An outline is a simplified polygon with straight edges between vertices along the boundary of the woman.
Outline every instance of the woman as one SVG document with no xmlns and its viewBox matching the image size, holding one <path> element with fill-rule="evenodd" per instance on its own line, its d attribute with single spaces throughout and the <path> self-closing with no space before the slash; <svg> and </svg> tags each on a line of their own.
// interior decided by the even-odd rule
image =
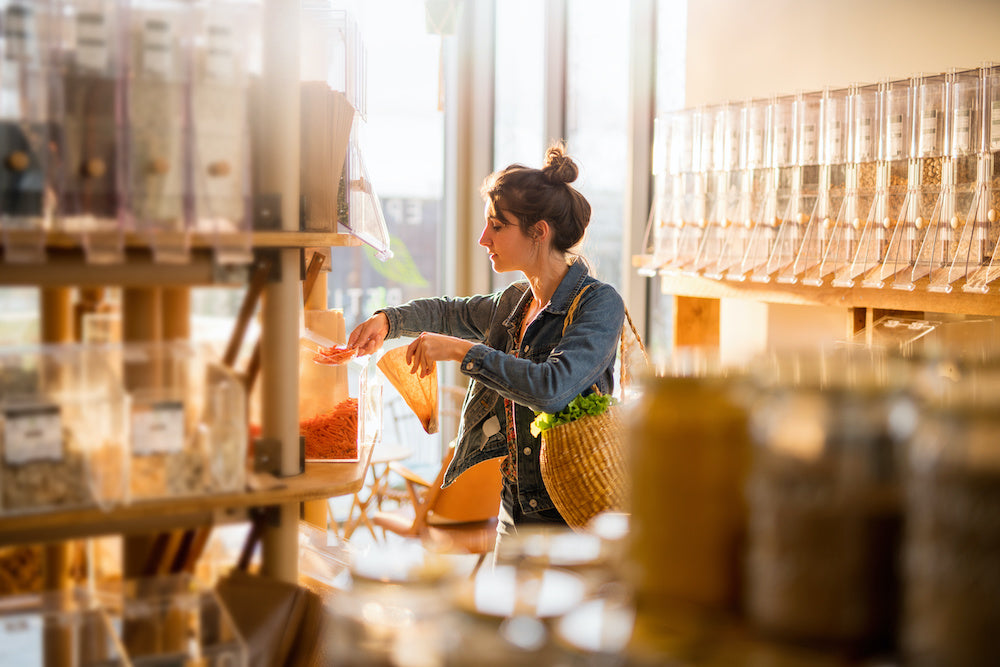
<svg viewBox="0 0 1000 667">
<path fill-rule="evenodd" d="M 580 393 L 612 392 L 616 346 L 624 319 L 624 303 L 613 287 L 590 276 L 585 262 L 572 252 L 584 236 L 592 212 L 589 202 L 570 185 L 579 173 L 576 165 L 560 144 L 548 149 L 542 170 L 513 165 L 488 177 L 482 186 L 486 223 L 478 243 L 488 250 L 492 267 L 496 272 L 521 271 L 525 278 L 494 294 L 459 298 L 444 297 L 413 300 L 401 306 L 382 309 L 353 330 L 347 343 L 363 355 L 376 351 L 387 337 L 416 336 L 406 351 L 412 370 L 426 377 L 437 361 L 454 360 L 471 380 L 464 403 L 455 454 L 443 481 L 445 487 L 475 463 L 502 456 L 503 485 L 498 530 L 499 536 L 515 534 L 517 526 L 536 523 L 565 524 L 545 488 L 539 464 L 540 439 L 529 432 L 536 412 L 557 413 Z M 572 317 L 566 317 L 576 299 Z"/>
</svg>

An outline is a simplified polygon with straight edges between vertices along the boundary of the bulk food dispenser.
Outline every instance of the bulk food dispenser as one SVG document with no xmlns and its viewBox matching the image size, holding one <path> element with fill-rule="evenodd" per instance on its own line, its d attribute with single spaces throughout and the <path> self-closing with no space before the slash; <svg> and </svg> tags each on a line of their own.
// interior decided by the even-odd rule
<svg viewBox="0 0 1000 667">
<path fill-rule="evenodd" d="M 787 203 L 782 206 L 778 232 L 766 263 L 757 265 L 750 278 L 758 282 L 767 282 L 774 278 L 780 282 L 787 282 L 786 274 L 790 272 L 802 243 L 805 231 L 816 205 L 819 176 L 820 137 L 822 101 L 822 93 L 799 93 L 792 102 L 794 157 L 786 168 L 779 166 L 779 192 L 776 197 L 787 190 Z M 783 195 L 778 201 L 785 200 Z"/>
<path fill-rule="evenodd" d="M 707 187 L 707 194 L 705 200 L 704 218 L 699 221 L 699 225 L 703 230 L 697 258 L 693 264 L 688 267 L 686 273 L 694 275 L 714 262 L 721 251 L 724 231 L 723 222 L 726 217 L 726 206 L 728 189 L 727 172 L 725 165 L 725 142 L 728 107 L 723 105 L 703 109 L 700 132 L 699 153 L 701 165 L 700 173 L 704 174 Z"/>
<path fill-rule="evenodd" d="M 733 215 L 733 208 L 738 200 L 740 188 L 740 139 L 742 135 L 742 104 L 727 104 L 717 108 L 714 118 L 715 131 L 712 146 L 713 187 L 712 198 L 712 208 L 709 214 L 709 223 L 705 230 L 692 273 L 715 267 L 719 261 Z"/>
<path fill-rule="evenodd" d="M 698 143 L 695 138 L 698 134 L 701 118 L 700 110 L 687 109 L 674 113 L 671 120 L 670 165 L 669 169 L 673 183 L 673 205 L 678 212 L 680 229 L 676 256 L 669 269 L 685 271 L 697 258 L 703 230 L 696 222 L 697 216 L 697 181 L 703 181 L 696 172 L 699 162 L 697 155 Z"/>
<path fill-rule="evenodd" d="M 847 271 L 854 257 L 864 222 L 867 217 L 875 192 L 878 151 L 878 129 L 879 125 L 878 106 L 879 85 L 854 85 L 849 93 L 850 115 L 850 157 L 845 195 L 818 273 L 820 279 L 833 273 L 833 284 L 839 286 L 850 286 L 854 283 L 846 277 Z"/>
<path fill-rule="evenodd" d="M 974 266 L 971 260 L 974 255 L 971 248 L 966 282 L 962 289 L 967 292 L 985 293 L 1000 274 L 1000 246 L 997 241 L 1000 236 L 1000 65 L 984 65 L 980 70 L 981 107 L 980 150 L 977 167 L 977 181 L 973 200 L 967 220 L 983 230 L 978 233 L 980 238 L 985 238 L 987 253 L 980 266 Z"/>
<path fill-rule="evenodd" d="M 849 89 L 835 89 L 827 88 L 821 93 L 820 106 L 820 150 L 819 177 L 815 207 L 807 225 L 794 263 L 779 272 L 777 282 L 794 283 L 800 280 L 805 284 L 820 285 L 823 281 L 818 274 L 830 236 L 831 228 L 844 198 L 847 181 L 850 127 Z"/>
<path fill-rule="evenodd" d="M 979 152 L 981 100 L 980 95 L 980 78 L 978 70 L 950 71 L 947 76 L 948 150 L 951 185 L 941 203 L 947 226 L 938 225 L 939 249 L 935 249 L 930 256 L 933 264 L 928 283 L 928 290 L 936 292 L 950 292 L 955 281 L 966 278 L 969 268 L 968 263 L 970 259 L 978 266 L 982 258 L 993 249 L 986 249 L 987 239 L 981 235 L 985 228 L 967 222 L 971 202 L 976 191 L 977 171 L 977 159 Z M 942 266 L 936 267 L 937 256 L 941 258 Z"/>
<path fill-rule="evenodd" d="M 251 256 L 250 175 L 249 76 L 249 55 L 254 49 L 246 44 L 246 36 L 259 34 L 259 18 L 250 2 L 216 3 L 197 7 L 195 17 L 191 95 L 192 125 L 192 164 L 191 175 L 194 206 L 193 229 L 212 238 L 217 260 L 222 263 L 248 262 Z"/>
<path fill-rule="evenodd" d="M 128 136 L 124 193 L 128 200 L 126 229 L 134 229 L 151 247 L 157 262 L 187 262 L 189 257 L 188 217 L 185 204 L 185 181 L 188 158 L 186 147 L 189 74 L 187 38 L 191 33 L 192 10 L 188 3 L 160 0 L 137 0 L 129 7 L 127 33 L 125 114 Z"/>
<path fill-rule="evenodd" d="M 122 56 L 120 34 L 123 12 L 115 0 L 78 0 L 69 5 L 63 17 L 64 37 L 61 60 L 61 74 L 56 83 L 62 103 L 63 146 L 59 215 L 63 230 L 81 237 L 87 260 L 96 263 L 122 262 L 124 245 L 121 224 L 122 204 L 118 184 L 123 154 L 117 110 L 120 102 Z"/>
<path fill-rule="evenodd" d="M 911 126 L 909 110 L 910 90 L 909 81 L 885 81 L 880 84 L 878 94 L 879 116 L 878 141 L 878 159 L 876 164 L 874 197 L 853 260 L 849 266 L 843 267 L 834 280 L 835 285 L 851 286 L 860 277 L 863 285 L 869 287 L 882 287 L 882 281 L 879 277 L 893 226 L 893 217 L 900 209 L 906 188 L 909 147 L 907 140 Z"/>
<path fill-rule="evenodd" d="M 47 1 L 1 0 L 0 5 L 0 34 L 3 61 L 0 67 L 0 223 L 2 227 L 5 259 L 9 262 L 34 262 L 43 258 L 45 235 L 51 225 L 53 196 L 48 144 L 56 137 L 51 136 L 49 93 L 47 85 L 53 65 L 52 55 L 55 51 L 55 41 L 51 33 L 54 22 L 54 5 Z"/>
<path fill-rule="evenodd" d="M 731 269 L 740 266 L 749 243 L 755 209 L 766 188 L 767 166 L 771 149 L 769 120 L 771 103 L 770 99 L 753 99 L 744 103 L 741 112 L 741 140 L 739 174 L 740 190 L 728 219 L 723 247 L 715 264 L 705 270 L 704 275 L 715 278 L 722 278 Z"/>
<path fill-rule="evenodd" d="M 653 198 L 647 230 L 645 247 L 652 251 L 652 259 L 649 265 L 639 271 L 645 271 L 652 276 L 657 269 L 663 269 L 669 266 L 676 257 L 680 228 L 680 216 L 674 214 L 673 181 L 669 172 L 669 147 L 671 122 L 670 114 L 664 114 L 654 119 L 652 155 Z"/>
<path fill-rule="evenodd" d="M 728 278 L 744 279 L 748 274 L 756 282 L 768 282 L 770 278 L 767 268 L 778 233 L 782 227 L 781 215 L 787 207 L 792 190 L 793 181 L 797 180 L 796 103 L 797 97 L 780 97 L 772 100 L 770 108 L 771 142 L 770 158 L 762 200 L 758 204 L 754 225 L 745 255 L 739 267 L 729 270 Z"/>
<path fill-rule="evenodd" d="M 948 156 L 948 130 L 949 126 L 947 94 L 947 74 L 920 77 L 916 95 L 917 150 L 920 161 L 921 188 L 919 200 L 920 214 L 914 223 L 919 229 L 926 228 L 910 270 L 901 272 L 893 283 L 894 288 L 912 290 L 916 288 L 916 281 L 927 276 L 944 265 L 943 251 L 951 243 L 952 233 L 949 221 L 954 214 L 954 193 L 951 169 L 951 161 Z"/>
</svg>

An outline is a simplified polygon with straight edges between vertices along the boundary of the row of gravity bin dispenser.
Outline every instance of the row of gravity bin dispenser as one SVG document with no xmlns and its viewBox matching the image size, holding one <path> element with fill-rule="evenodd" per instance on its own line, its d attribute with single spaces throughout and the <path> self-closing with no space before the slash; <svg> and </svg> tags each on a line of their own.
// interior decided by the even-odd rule
<svg viewBox="0 0 1000 667">
<path fill-rule="evenodd" d="M 700 275 L 712 279 L 911 290 L 989 292 L 1000 272 L 1000 65 L 990 63 L 974 68 L 797 94 L 685 109 L 655 119 L 653 156 L 654 198 L 647 235 L 644 273 Z"/>
</svg>

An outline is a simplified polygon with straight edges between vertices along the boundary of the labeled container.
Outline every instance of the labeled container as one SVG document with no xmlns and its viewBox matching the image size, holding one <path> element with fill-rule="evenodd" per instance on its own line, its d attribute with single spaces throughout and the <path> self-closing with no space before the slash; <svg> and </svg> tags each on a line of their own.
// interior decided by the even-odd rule
<svg viewBox="0 0 1000 667">
<path fill-rule="evenodd" d="M 1000 217 L 1000 65 L 986 64 L 980 68 L 983 107 L 981 113 L 981 144 L 977 175 L 976 198 L 971 205 L 967 221 L 974 222 L 979 230 L 973 238 L 973 244 L 984 240 L 989 256 L 984 258 L 979 267 L 970 269 L 962 291 L 974 293 L 986 293 L 1000 274 L 1000 254 L 998 248 Z M 979 247 L 970 245 L 970 260 L 977 256 Z"/>
<path fill-rule="evenodd" d="M 98 507 L 105 509 L 120 503 L 126 498 L 128 474 L 126 455 L 129 426 L 127 417 L 129 400 L 103 349 L 92 346 L 74 345 L 54 346 L 6 348 L 0 355 L 0 417 L 3 421 L 0 445 L 0 512 L 10 514 Z"/>
<path fill-rule="evenodd" d="M 187 574 L 125 580 L 117 585 L 107 584 L 96 594 L 111 621 L 133 667 L 152 667 L 175 664 L 182 665 L 196 664 L 211 667 L 242 666 L 248 664 L 249 655 L 246 643 L 239 633 L 231 616 L 214 590 L 200 588 Z"/>
<path fill-rule="evenodd" d="M 218 3 L 201 6 L 195 12 L 195 30 L 192 41 L 193 67 L 191 82 L 192 169 L 190 174 L 194 206 L 193 230 L 211 237 L 219 263 L 247 263 L 251 256 L 250 176 L 251 172 L 250 139 L 249 88 L 250 55 L 256 50 L 245 40 L 260 33 L 258 7 L 249 2 Z"/>
<path fill-rule="evenodd" d="M 697 259 L 687 273 L 694 274 L 706 269 L 713 270 L 720 258 L 739 192 L 739 142 L 741 138 L 741 120 L 742 104 L 731 103 L 712 108 L 713 133 L 710 183 L 711 191 L 709 203 L 708 222 L 703 232 Z"/>
<path fill-rule="evenodd" d="M 245 489 L 247 437 L 245 386 L 233 371 L 220 363 L 206 346 L 184 342 L 170 343 L 134 344 L 107 347 L 107 353 L 120 356 L 123 385 L 131 397 L 129 455 L 131 500 L 135 501 L 228 492 L 241 492 Z"/>
<path fill-rule="evenodd" d="M 821 266 L 826 250 L 831 238 L 834 224 L 846 192 L 849 157 L 851 123 L 850 88 L 825 88 L 821 97 L 821 123 L 819 185 L 814 212 L 808 223 L 794 264 L 778 274 L 778 282 L 794 283 L 800 281 L 804 284 L 816 286 L 822 285 Z"/>
<path fill-rule="evenodd" d="M 996 566 L 996 555 L 1000 550 L 1000 453 L 995 436 L 1000 425 L 997 398 L 1000 387 L 1000 373 L 994 349 L 992 356 L 925 359 L 924 369 L 929 379 L 919 426 L 907 448 L 905 496 L 906 520 L 903 554 L 904 601 L 901 640 L 903 657 L 908 665 L 986 665 L 995 660 L 996 628 L 1000 626 L 1000 607 L 995 603 L 1000 592 L 1000 571 Z"/>
<path fill-rule="evenodd" d="M 3 0 L 0 4 L 0 32 L 3 38 L 0 71 L 0 198 L 0 230 L 3 236 L 5 262 L 38 262 L 44 259 L 45 235 L 51 229 L 55 196 L 50 144 L 59 140 L 58 134 L 52 132 L 53 113 L 49 80 L 54 71 L 53 57 L 58 45 L 56 4 L 51 1 Z"/>
<path fill-rule="evenodd" d="M 177 0 L 135 0 L 128 9 L 126 66 L 128 72 L 124 108 L 127 134 L 124 179 L 127 202 L 124 226 L 127 231 L 135 231 L 150 244 L 157 262 L 186 262 L 189 258 L 189 210 L 185 202 L 190 190 L 186 179 L 190 172 L 189 140 L 190 50 L 189 40 L 193 30 L 193 9 L 191 4 Z"/>
<path fill-rule="evenodd" d="M 704 230 L 698 223 L 704 201 L 697 198 L 696 185 L 697 177 L 696 172 L 700 163 L 700 144 L 696 139 L 699 135 L 701 116 L 700 109 L 685 109 L 674 113 L 672 119 L 669 169 L 674 185 L 674 205 L 678 208 L 681 227 L 677 256 L 672 268 L 683 271 L 699 258 L 699 251 Z"/>
<path fill-rule="evenodd" d="M 118 111 L 123 95 L 123 56 L 120 36 L 124 13 L 119 3 L 112 0 L 80 0 L 66 5 L 64 16 L 64 36 L 59 84 L 62 102 L 63 142 L 59 219 L 62 230 L 81 237 L 88 262 L 111 263 L 123 261 L 124 245 L 121 224 L 123 214 L 119 180 L 125 154 Z"/>
<path fill-rule="evenodd" d="M 123 667 L 134 664 L 128 659 L 107 613 L 85 592 L 78 590 L 0 597 L 0 664 L 28 667 L 40 667 L 52 665 L 75 665 L 81 667 Z"/>
<path fill-rule="evenodd" d="M 777 355 L 760 368 L 751 424 L 754 446 L 746 493 L 749 515 L 746 567 L 746 615 L 753 626 L 765 636 L 858 654 L 894 648 L 900 586 L 897 567 L 902 523 L 900 447 L 915 423 L 915 411 L 906 390 L 908 374 L 896 366 L 896 361 L 880 351 L 857 346 L 823 352 Z"/>
</svg>

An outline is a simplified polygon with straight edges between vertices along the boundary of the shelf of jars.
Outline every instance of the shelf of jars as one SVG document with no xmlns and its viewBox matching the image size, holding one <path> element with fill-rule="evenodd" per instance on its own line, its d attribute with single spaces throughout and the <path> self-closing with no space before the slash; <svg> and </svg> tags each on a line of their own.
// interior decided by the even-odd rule
<svg viewBox="0 0 1000 667">
<path fill-rule="evenodd" d="M 715 298 L 748 298 L 771 302 L 992 315 L 1000 314 L 997 279 L 1000 272 L 1000 67 L 990 64 L 975 68 L 876 83 L 686 109 L 656 118 L 653 151 L 654 199 L 645 252 L 632 263 L 642 275 L 660 275 L 664 293 Z"/>
</svg>

